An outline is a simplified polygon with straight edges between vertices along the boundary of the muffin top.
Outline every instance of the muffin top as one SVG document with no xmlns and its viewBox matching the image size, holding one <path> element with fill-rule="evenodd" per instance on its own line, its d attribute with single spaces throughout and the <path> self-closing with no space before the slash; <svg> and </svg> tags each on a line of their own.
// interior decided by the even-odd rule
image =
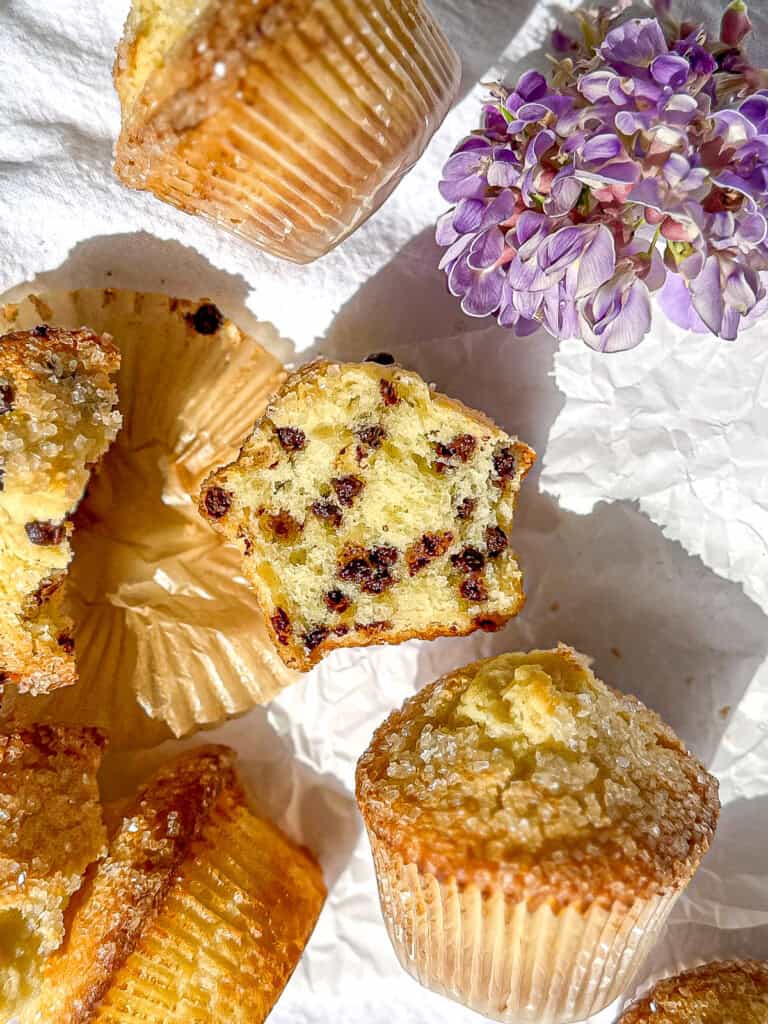
<svg viewBox="0 0 768 1024">
<path fill-rule="evenodd" d="M 633 1005 L 620 1019 L 619 1024 L 725 1024 L 729 1022 L 741 1024 L 764 1024 L 768 1019 L 768 961 L 734 961 L 710 963 L 661 982 L 643 999 Z"/>
<path fill-rule="evenodd" d="M 562 644 L 556 650 L 508 654 L 471 664 L 440 679 L 412 697 L 379 728 L 358 766 L 356 794 L 369 830 L 392 852 L 444 881 L 500 887 L 513 898 L 559 905 L 632 900 L 673 889 L 687 881 L 711 842 L 719 809 L 717 783 L 657 715 L 633 697 L 614 692 L 593 675 L 585 658 Z"/>
</svg>

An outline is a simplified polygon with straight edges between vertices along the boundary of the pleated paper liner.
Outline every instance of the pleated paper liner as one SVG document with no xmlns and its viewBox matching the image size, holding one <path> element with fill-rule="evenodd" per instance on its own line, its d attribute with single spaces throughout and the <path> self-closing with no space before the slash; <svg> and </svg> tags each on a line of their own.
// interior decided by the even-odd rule
<svg viewBox="0 0 768 1024">
<path fill-rule="evenodd" d="M 672 889 L 647 899 L 637 899 L 628 907 L 617 901 L 608 907 L 596 903 L 584 909 L 569 905 L 556 914 L 546 901 L 533 910 L 524 902 L 510 903 L 500 890 L 486 894 L 473 884 L 460 888 L 454 879 L 444 883 L 391 853 L 370 833 L 383 914 L 392 945 L 403 968 L 423 985 L 463 1004 L 490 1019 L 511 1024 L 563 1024 L 582 1021 L 605 1008 L 630 989 L 634 977 L 659 936 L 681 889 Z"/>
<path fill-rule="evenodd" d="M 211 304 L 127 291 L 89 289 L 39 294 L 0 307 L 0 331 L 29 328 L 41 322 L 71 328 L 86 324 L 95 331 L 112 333 L 123 357 L 117 381 L 123 426 L 92 482 L 75 518 L 74 557 L 67 579 L 67 599 L 74 619 L 78 684 L 45 697 L 10 696 L 13 711 L 22 721 L 43 719 L 99 725 L 110 733 L 113 749 L 138 748 L 212 724 L 268 700 L 296 678 L 275 654 L 257 603 L 240 572 L 238 551 L 224 545 L 196 511 L 200 483 L 212 467 L 231 460 L 285 374 L 280 361 L 265 348 L 279 341 L 273 327 L 259 324 L 254 336 L 246 335 Z"/>
<path fill-rule="evenodd" d="M 271 253 L 302 263 L 318 258 L 342 240 L 378 208 L 418 158 L 445 117 L 458 90 L 461 62 L 423 0 L 273 0 L 268 4 L 213 3 L 185 41 L 150 78 L 138 100 L 124 111 L 124 126 L 116 149 L 116 173 L 131 187 L 144 188 L 184 210 L 209 217 Z M 154 120 L 170 92 L 181 104 L 185 86 L 191 103 L 207 100 L 207 116 L 177 117 L 184 127 L 159 130 Z M 135 40 L 127 39 L 119 47 L 115 76 L 120 90 L 133 62 Z M 225 74 L 206 83 L 206 74 L 218 65 Z M 232 34 L 230 54 L 219 52 L 228 32 Z"/>
</svg>

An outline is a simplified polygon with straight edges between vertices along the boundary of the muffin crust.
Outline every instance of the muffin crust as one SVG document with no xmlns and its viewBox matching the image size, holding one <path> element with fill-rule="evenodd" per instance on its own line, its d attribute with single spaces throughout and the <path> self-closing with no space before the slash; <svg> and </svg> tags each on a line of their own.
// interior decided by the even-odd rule
<svg viewBox="0 0 768 1024">
<path fill-rule="evenodd" d="M 614 692 L 593 676 L 586 659 L 562 644 L 556 650 L 504 655 L 465 667 L 425 687 L 378 729 L 357 768 L 357 798 L 369 831 L 392 853 L 445 883 L 454 878 L 460 887 L 471 883 L 487 891 L 500 887 L 510 900 L 527 902 L 531 910 L 546 901 L 552 908 L 626 902 L 674 890 L 686 883 L 712 839 L 719 809 L 717 783 L 687 751 L 669 727 L 634 698 Z"/>
<path fill-rule="evenodd" d="M 642 999 L 631 1006 L 621 1017 L 619 1024 L 765 1024 L 768 1019 L 768 961 L 743 960 L 726 962 L 712 962 L 660 982 Z"/>
</svg>

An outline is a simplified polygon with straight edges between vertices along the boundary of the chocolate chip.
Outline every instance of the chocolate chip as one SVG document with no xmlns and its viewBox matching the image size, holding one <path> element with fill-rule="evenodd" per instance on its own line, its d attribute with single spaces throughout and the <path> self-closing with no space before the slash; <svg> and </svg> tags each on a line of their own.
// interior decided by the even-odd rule
<svg viewBox="0 0 768 1024">
<path fill-rule="evenodd" d="M 375 363 L 382 365 L 391 365 L 395 363 L 395 359 L 394 356 L 386 352 L 376 352 L 378 353 L 373 353 L 367 356 L 364 361 Z"/>
<path fill-rule="evenodd" d="M 342 511 L 340 507 L 333 502 L 326 500 L 316 500 L 311 507 L 311 511 L 319 518 L 327 521 L 335 527 L 340 527 L 342 520 Z"/>
<path fill-rule="evenodd" d="M 411 577 L 423 569 L 429 562 L 445 553 L 453 540 L 453 535 L 449 530 L 439 533 L 425 533 L 420 539 L 409 547 L 406 552 L 406 561 Z"/>
<path fill-rule="evenodd" d="M 284 645 L 288 644 L 292 633 L 292 626 L 288 615 L 283 608 L 278 607 L 270 620 L 279 642 Z"/>
<path fill-rule="evenodd" d="M 329 611 L 341 614 L 349 608 L 350 604 L 350 600 L 341 590 L 333 589 L 326 594 L 324 600 Z"/>
<path fill-rule="evenodd" d="M 0 384 L 0 416 L 13 411 L 15 396 L 15 391 L 10 383 Z"/>
<path fill-rule="evenodd" d="M 513 449 L 509 447 L 505 447 L 498 452 L 493 456 L 493 463 L 496 474 L 502 480 L 514 477 L 516 469 L 516 461 Z"/>
<path fill-rule="evenodd" d="M 244 547 L 244 553 L 246 557 L 251 556 L 253 549 L 253 545 L 250 538 L 242 526 L 238 530 L 237 536 L 243 541 Z"/>
<path fill-rule="evenodd" d="M 480 571 L 485 566 L 485 557 L 479 550 L 473 547 L 466 547 L 463 551 L 451 557 L 451 563 L 465 573 L 472 573 Z"/>
<path fill-rule="evenodd" d="M 51 329 L 49 325 L 45 324 L 39 324 L 32 330 L 32 334 L 37 337 L 44 338 L 48 337 Z"/>
<path fill-rule="evenodd" d="M 459 588 L 461 594 L 466 600 L 474 602 L 480 602 L 488 599 L 488 592 L 483 582 L 475 577 L 473 577 L 462 582 Z"/>
<path fill-rule="evenodd" d="M 478 616 L 473 621 L 475 627 L 487 632 L 496 632 L 503 628 L 506 623 L 504 619 L 499 618 Z"/>
<path fill-rule="evenodd" d="M 267 527 L 273 536 L 281 540 L 292 541 L 300 534 L 303 529 L 303 524 L 299 523 L 291 514 L 284 510 L 280 510 L 277 514 L 267 516 L 266 521 Z"/>
<path fill-rule="evenodd" d="M 48 521 L 33 521 L 25 524 L 25 531 L 31 543 L 41 546 L 51 546 L 58 545 L 64 538 L 66 530 L 63 524 L 58 524 Z"/>
<path fill-rule="evenodd" d="M 354 629 L 364 633 L 378 633 L 392 628 L 392 623 L 388 620 L 377 620 L 369 623 L 355 623 Z"/>
<path fill-rule="evenodd" d="M 222 488 L 218 486 L 214 485 L 207 490 L 204 497 L 204 506 L 209 516 L 214 519 L 221 519 L 230 511 L 232 496 Z"/>
<path fill-rule="evenodd" d="M 475 451 L 477 446 L 477 440 L 473 435 L 467 434 L 462 434 L 454 437 L 447 445 L 439 442 L 434 445 L 436 452 L 441 459 L 450 459 L 456 457 L 464 464 L 471 458 Z"/>
<path fill-rule="evenodd" d="M 388 568 L 396 564 L 399 556 L 399 552 L 395 547 L 387 546 L 382 546 L 371 549 L 369 557 L 371 562 L 378 568 Z"/>
<path fill-rule="evenodd" d="M 329 628 L 322 626 L 318 626 L 304 634 L 303 640 L 305 648 L 309 653 L 317 647 L 326 639 L 329 633 Z"/>
<path fill-rule="evenodd" d="M 348 507 L 352 505 L 354 500 L 360 493 L 363 489 L 365 485 L 363 480 L 353 475 L 349 475 L 341 478 L 335 478 L 331 480 L 331 484 L 339 500 L 343 506 Z"/>
<path fill-rule="evenodd" d="M 341 625 L 335 627 L 332 631 L 333 634 L 340 637 L 345 635 L 349 633 L 350 630 L 348 625 L 341 624 Z"/>
<path fill-rule="evenodd" d="M 301 429 L 290 427 L 279 427 L 275 430 L 280 443 L 283 448 L 290 451 L 299 451 L 305 448 L 306 440 L 306 435 Z"/>
<path fill-rule="evenodd" d="M 4 478 L 5 472 L 3 467 L 0 467 L 0 492 L 4 492 Z"/>
<path fill-rule="evenodd" d="M 475 511 L 477 504 L 477 500 L 473 498 L 464 498 L 457 507 L 457 518 L 464 520 L 471 518 Z"/>
<path fill-rule="evenodd" d="M 224 316 L 215 304 L 209 303 L 205 303 L 198 307 L 194 314 L 187 314 L 186 319 L 193 327 L 196 332 L 203 335 L 213 335 L 220 329 L 224 322 Z"/>
<path fill-rule="evenodd" d="M 377 424 L 359 429 L 356 433 L 361 442 L 369 448 L 374 449 L 378 449 L 384 439 L 387 435 L 385 430 L 382 426 Z"/>
<path fill-rule="evenodd" d="M 400 401 L 394 386 L 391 381 L 381 378 L 379 384 L 379 388 L 382 399 L 386 406 L 392 406 L 396 404 Z"/>
<path fill-rule="evenodd" d="M 74 651 L 75 643 L 73 638 L 66 634 L 60 634 L 57 638 L 57 643 L 66 653 L 70 654 Z"/>
<path fill-rule="evenodd" d="M 506 533 L 499 526 L 494 527 L 487 527 L 485 531 L 485 539 L 488 557 L 493 558 L 498 557 L 508 546 L 508 539 Z"/>
<path fill-rule="evenodd" d="M 385 546 L 374 548 L 367 552 L 358 546 L 354 546 L 343 554 L 338 571 L 339 578 L 346 582 L 350 582 L 360 586 L 365 593 L 380 594 L 396 582 L 389 569 L 396 563 L 399 556 L 397 549 Z"/>
</svg>

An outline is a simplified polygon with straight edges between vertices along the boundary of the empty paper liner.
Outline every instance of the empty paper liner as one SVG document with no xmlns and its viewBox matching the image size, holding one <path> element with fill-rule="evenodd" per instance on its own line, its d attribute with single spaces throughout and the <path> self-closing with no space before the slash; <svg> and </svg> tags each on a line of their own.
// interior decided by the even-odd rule
<svg viewBox="0 0 768 1024">
<path fill-rule="evenodd" d="M 239 571 L 239 556 L 202 520 L 196 508 L 200 482 L 213 467 L 230 461 L 285 375 L 279 361 L 260 342 L 274 347 L 279 338 L 271 325 L 257 324 L 256 337 L 245 334 L 205 299 L 197 302 L 125 291 L 91 289 L 40 294 L 0 307 L 0 330 L 26 329 L 41 322 L 71 328 L 85 324 L 113 336 L 123 356 L 117 382 L 123 426 L 75 515 L 74 556 L 67 579 L 67 602 L 75 623 L 75 649 L 79 683 L 45 698 L 8 695 L 8 702 L 21 719 L 85 722 L 105 728 L 116 748 L 147 747 L 173 734 L 179 736 L 267 701 L 296 678 L 274 652 L 256 601 Z"/>
</svg>

